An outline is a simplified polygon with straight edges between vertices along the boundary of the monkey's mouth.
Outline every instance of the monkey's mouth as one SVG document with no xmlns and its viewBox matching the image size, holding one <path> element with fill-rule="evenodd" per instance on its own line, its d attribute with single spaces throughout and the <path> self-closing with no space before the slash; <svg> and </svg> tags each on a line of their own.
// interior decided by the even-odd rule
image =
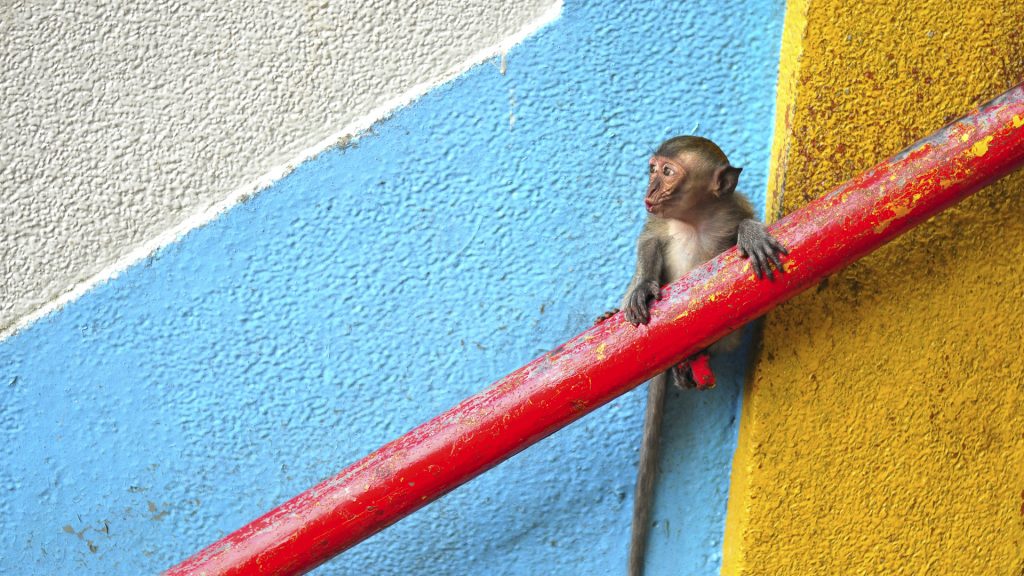
<svg viewBox="0 0 1024 576">
<path fill-rule="evenodd" d="M 654 213 L 660 206 L 651 202 L 650 200 L 645 200 L 645 204 L 646 210 L 650 213 Z"/>
</svg>

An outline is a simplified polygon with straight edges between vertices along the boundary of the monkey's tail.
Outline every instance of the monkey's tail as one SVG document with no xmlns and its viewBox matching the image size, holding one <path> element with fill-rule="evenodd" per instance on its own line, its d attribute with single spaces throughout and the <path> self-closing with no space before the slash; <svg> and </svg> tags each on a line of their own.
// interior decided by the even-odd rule
<svg viewBox="0 0 1024 576">
<path fill-rule="evenodd" d="M 643 576 L 645 557 L 653 500 L 654 484 L 658 469 L 660 435 L 661 431 L 668 374 L 663 373 L 654 377 L 648 384 L 648 395 L 635 492 L 628 571 L 628 576 Z"/>
</svg>

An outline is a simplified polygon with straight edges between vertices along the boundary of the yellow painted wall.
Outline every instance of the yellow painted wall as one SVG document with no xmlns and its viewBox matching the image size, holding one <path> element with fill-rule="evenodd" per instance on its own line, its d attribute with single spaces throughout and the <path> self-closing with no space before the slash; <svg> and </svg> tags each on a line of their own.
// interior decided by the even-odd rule
<svg viewBox="0 0 1024 576">
<path fill-rule="evenodd" d="M 1018 173 L 987 189 L 772 312 L 766 319 L 757 362 L 748 385 L 731 490 L 722 574 L 730 575 L 906 574 L 1024 576 L 1024 174 Z M 770 205 L 775 216 L 787 213 L 1024 79 L 1024 3 L 1020 1 L 914 0 L 902 1 L 791 0 L 787 9 Z"/>
</svg>

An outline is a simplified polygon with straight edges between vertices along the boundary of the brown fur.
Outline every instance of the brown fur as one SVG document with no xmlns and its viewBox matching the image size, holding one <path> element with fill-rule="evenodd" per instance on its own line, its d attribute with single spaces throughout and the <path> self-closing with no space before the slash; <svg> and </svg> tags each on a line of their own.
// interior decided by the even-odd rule
<svg viewBox="0 0 1024 576">
<path fill-rule="evenodd" d="M 645 200 L 649 215 L 637 242 L 637 269 L 620 306 L 629 321 L 635 325 L 649 322 L 649 303 L 660 298 L 660 286 L 676 281 L 691 270 L 740 242 L 741 251 L 750 257 L 759 275 L 772 274 L 771 263 L 781 272 L 777 254 L 785 251 L 753 217 L 753 211 L 748 200 L 735 189 L 741 169 L 732 167 L 722 150 L 710 140 L 693 136 L 679 136 L 663 143 L 650 161 L 648 192 Z M 658 451 L 666 388 L 669 381 L 689 387 L 686 376 L 673 369 L 650 380 L 635 494 L 628 570 L 629 576 L 642 576 L 658 463 Z M 740 332 L 734 332 L 711 347 L 712 353 L 730 349 L 738 344 Z"/>
</svg>

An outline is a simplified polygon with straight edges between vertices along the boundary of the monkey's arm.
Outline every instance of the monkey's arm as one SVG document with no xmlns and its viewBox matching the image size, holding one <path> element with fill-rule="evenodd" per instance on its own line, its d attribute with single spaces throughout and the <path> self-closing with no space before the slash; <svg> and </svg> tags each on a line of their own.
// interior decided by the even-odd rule
<svg viewBox="0 0 1024 576">
<path fill-rule="evenodd" d="M 635 326 L 641 324 L 646 324 L 650 321 L 649 305 L 652 300 L 659 300 L 661 296 L 660 281 L 663 269 L 663 259 L 659 240 L 655 235 L 642 233 L 638 241 L 636 270 L 620 306 L 625 313 L 626 320 Z"/>
<path fill-rule="evenodd" d="M 753 219 L 746 219 L 740 222 L 737 232 L 737 245 L 742 256 L 750 258 L 752 267 L 759 278 L 763 278 L 766 273 L 771 280 L 775 278 L 772 266 L 781 273 L 784 271 L 779 255 L 788 253 L 785 247 L 769 234 L 763 224 Z"/>
</svg>

